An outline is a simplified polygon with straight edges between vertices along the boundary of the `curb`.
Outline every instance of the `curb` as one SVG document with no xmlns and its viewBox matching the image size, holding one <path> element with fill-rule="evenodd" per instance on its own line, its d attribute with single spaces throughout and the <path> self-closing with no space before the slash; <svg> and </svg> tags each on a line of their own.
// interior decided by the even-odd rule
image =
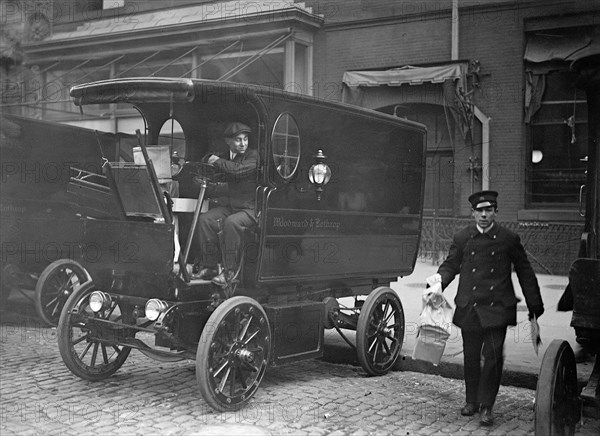
<svg viewBox="0 0 600 436">
<path fill-rule="evenodd" d="M 392 369 L 394 371 L 408 371 L 441 376 L 441 377 L 464 380 L 463 367 L 464 367 L 461 358 L 451 357 L 446 360 L 442 360 L 439 365 L 436 366 L 428 362 L 420 361 L 412 359 L 412 350 L 403 349 L 400 358 L 396 364 Z M 502 376 L 501 385 L 537 390 L 538 373 L 532 373 L 530 368 L 521 368 L 514 365 L 510 367 L 504 367 Z M 324 350 L 324 354 L 321 359 L 330 363 L 349 364 L 355 366 L 360 366 L 354 349 L 344 343 L 331 341 L 325 343 Z M 591 368 L 585 364 L 577 364 L 578 384 L 580 388 L 586 385 L 589 379 Z"/>
</svg>

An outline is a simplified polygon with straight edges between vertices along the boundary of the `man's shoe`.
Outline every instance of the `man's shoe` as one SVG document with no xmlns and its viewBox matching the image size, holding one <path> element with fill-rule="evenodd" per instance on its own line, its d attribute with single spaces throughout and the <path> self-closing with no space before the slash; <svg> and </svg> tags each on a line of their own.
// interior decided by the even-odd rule
<svg viewBox="0 0 600 436">
<path fill-rule="evenodd" d="M 224 271 L 217 275 L 211 280 L 213 284 L 217 285 L 221 287 L 226 287 L 229 282 L 231 282 L 234 272 L 233 274 L 233 271 L 222 270 Z"/>
<path fill-rule="evenodd" d="M 492 408 L 487 406 L 483 406 L 481 407 L 480 416 L 480 423 L 485 426 L 489 426 L 493 425 L 493 421 L 494 421 L 492 412 Z"/>
<path fill-rule="evenodd" d="M 202 268 L 198 273 L 190 275 L 192 279 L 210 280 L 217 276 L 217 271 L 209 268 Z"/>
<path fill-rule="evenodd" d="M 466 416 L 472 416 L 479 411 L 479 406 L 475 403 L 466 403 L 464 407 L 460 410 L 461 415 Z"/>
</svg>

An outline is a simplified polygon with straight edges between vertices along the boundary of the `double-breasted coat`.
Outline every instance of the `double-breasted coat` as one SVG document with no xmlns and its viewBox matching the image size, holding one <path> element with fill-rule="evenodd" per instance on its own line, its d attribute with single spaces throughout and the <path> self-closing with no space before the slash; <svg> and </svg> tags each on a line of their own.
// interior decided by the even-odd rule
<svg viewBox="0 0 600 436">
<path fill-rule="evenodd" d="M 456 274 L 460 274 L 458 290 L 455 300 L 456 308 L 453 321 L 456 325 L 462 328 L 472 309 L 476 313 L 482 327 L 486 328 L 516 325 L 518 299 L 515 294 L 511 276 L 513 266 L 514 267 L 530 313 L 540 317 L 544 310 L 538 282 L 518 235 L 495 222 L 491 229 L 485 233 L 481 233 L 474 223 L 455 234 L 447 257 L 438 270 L 442 278 L 443 289 L 453 280 Z"/>
</svg>

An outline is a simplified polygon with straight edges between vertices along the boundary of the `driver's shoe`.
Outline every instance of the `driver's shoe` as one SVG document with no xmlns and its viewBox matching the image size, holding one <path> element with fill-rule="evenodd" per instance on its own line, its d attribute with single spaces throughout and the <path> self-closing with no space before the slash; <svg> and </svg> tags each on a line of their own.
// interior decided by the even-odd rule
<svg viewBox="0 0 600 436">
<path fill-rule="evenodd" d="M 211 280 L 213 284 L 217 285 L 221 287 L 226 287 L 232 280 L 234 275 L 233 271 L 228 270 L 224 270 L 219 274 L 217 275 Z"/>
<path fill-rule="evenodd" d="M 192 274 L 191 278 L 193 279 L 210 280 L 217 276 L 217 271 L 213 269 L 207 268 L 202 268 L 198 273 L 194 274 Z"/>
</svg>

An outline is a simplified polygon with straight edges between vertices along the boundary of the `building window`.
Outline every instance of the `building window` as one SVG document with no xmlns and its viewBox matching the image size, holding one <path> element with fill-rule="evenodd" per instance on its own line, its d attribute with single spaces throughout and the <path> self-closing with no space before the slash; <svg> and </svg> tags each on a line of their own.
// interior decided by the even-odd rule
<svg viewBox="0 0 600 436">
<path fill-rule="evenodd" d="M 585 179 L 585 161 L 587 145 L 587 108 L 585 92 L 576 88 L 574 74 L 567 71 L 550 71 L 544 77 L 545 85 L 539 108 L 531 118 L 528 127 L 528 149 L 530 158 L 528 164 L 528 202 L 530 206 L 573 206 L 579 202 L 579 190 Z"/>
</svg>

